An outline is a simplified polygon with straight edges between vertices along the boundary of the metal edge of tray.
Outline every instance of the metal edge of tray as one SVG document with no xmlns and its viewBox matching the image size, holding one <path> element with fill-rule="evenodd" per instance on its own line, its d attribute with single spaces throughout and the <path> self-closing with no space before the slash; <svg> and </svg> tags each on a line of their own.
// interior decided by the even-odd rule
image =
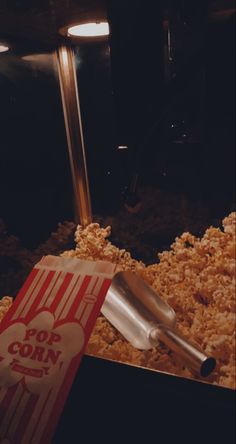
<svg viewBox="0 0 236 444">
<path fill-rule="evenodd" d="M 218 398 L 225 402 L 225 401 L 233 399 L 236 394 L 235 390 L 231 388 L 212 383 L 211 382 L 209 377 L 204 380 L 199 378 L 199 379 L 192 377 L 185 377 L 169 372 L 146 367 L 126 362 L 118 361 L 119 360 L 105 358 L 91 354 L 85 354 L 85 359 L 90 358 L 96 359 L 121 365 L 130 367 L 136 369 L 142 370 L 146 373 L 151 373 L 155 375 L 164 375 L 169 381 L 173 381 L 174 385 L 178 384 L 182 386 L 184 382 L 188 387 L 191 386 L 196 392 L 196 396 L 200 395 L 199 394 L 199 388 L 203 385 L 208 386 L 204 389 L 200 389 L 200 394 L 202 393 L 201 390 L 206 391 L 212 391 L 213 393 L 217 393 Z M 152 376 L 152 378 L 159 378 L 159 376 Z"/>
</svg>

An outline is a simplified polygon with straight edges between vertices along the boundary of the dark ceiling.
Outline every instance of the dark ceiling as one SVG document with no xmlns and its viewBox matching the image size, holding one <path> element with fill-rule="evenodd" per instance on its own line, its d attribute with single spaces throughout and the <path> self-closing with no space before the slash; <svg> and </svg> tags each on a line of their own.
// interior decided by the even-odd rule
<svg viewBox="0 0 236 444">
<path fill-rule="evenodd" d="M 0 40 L 14 44 L 16 40 L 18 48 L 21 41 L 25 48 L 25 40 L 30 40 L 32 46 L 39 45 L 46 49 L 54 46 L 57 44 L 59 37 L 58 31 L 62 26 L 79 21 L 90 20 L 94 19 L 103 20 L 106 16 L 105 0 L 15 0 L 0 0 Z"/>
<path fill-rule="evenodd" d="M 58 29 L 67 24 L 88 19 L 95 19 L 100 20 L 106 18 L 106 4 L 108 0 L 0 0 L 0 41 L 5 40 L 14 44 L 15 40 L 19 49 L 20 41 L 25 46 L 24 40 L 28 40 L 33 47 L 35 50 L 38 43 L 42 48 L 53 47 L 57 44 L 59 38 Z M 215 19 L 219 19 L 235 9 L 235 4 L 234 0 L 208 0 L 209 12 Z M 135 7 L 136 3 L 131 0 L 135 13 Z M 117 0 L 117 8 L 119 5 L 122 0 Z M 127 0 L 128 4 L 131 1 Z"/>
</svg>

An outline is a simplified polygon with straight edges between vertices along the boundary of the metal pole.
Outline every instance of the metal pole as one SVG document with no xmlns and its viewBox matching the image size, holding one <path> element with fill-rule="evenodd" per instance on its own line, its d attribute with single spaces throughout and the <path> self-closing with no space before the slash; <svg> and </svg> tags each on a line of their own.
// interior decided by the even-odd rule
<svg viewBox="0 0 236 444">
<path fill-rule="evenodd" d="M 74 54 L 72 49 L 69 45 L 61 44 L 56 51 L 56 56 L 59 75 L 60 86 L 63 108 L 70 162 L 75 198 L 75 220 L 83 226 L 86 226 L 92 222 L 92 215 L 90 194 L 86 158 L 80 107 L 79 97 L 74 59 Z"/>
</svg>

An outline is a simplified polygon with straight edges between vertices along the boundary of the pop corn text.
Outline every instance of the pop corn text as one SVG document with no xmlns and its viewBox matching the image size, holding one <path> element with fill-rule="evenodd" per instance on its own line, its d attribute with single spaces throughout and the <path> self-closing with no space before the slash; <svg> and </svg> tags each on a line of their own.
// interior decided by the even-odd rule
<svg viewBox="0 0 236 444">
<path fill-rule="evenodd" d="M 57 333 L 45 331 L 46 330 L 28 329 L 23 340 L 24 341 L 15 341 L 11 343 L 8 347 L 8 352 L 15 357 L 22 358 L 27 358 L 41 363 L 45 363 L 54 365 L 57 363 L 62 351 L 53 349 L 54 345 L 59 343 L 61 340 L 61 336 Z"/>
</svg>

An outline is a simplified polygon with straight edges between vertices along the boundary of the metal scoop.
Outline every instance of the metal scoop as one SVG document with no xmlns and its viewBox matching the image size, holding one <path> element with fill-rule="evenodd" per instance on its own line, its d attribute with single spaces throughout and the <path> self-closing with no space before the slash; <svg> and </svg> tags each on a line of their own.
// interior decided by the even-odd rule
<svg viewBox="0 0 236 444">
<path fill-rule="evenodd" d="M 207 376 L 214 370 L 216 363 L 215 359 L 206 355 L 189 342 L 175 330 L 175 320 L 176 318 L 174 310 L 155 293 L 153 289 L 140 278 L 132 272 L 127 271 L 117 273 L 113 278 L 104 303 L 101 310 L 103 314 L 109 321 L 136 349 L 147 350 L 157 346 L 160 341 L 164 343 L 181 357 L 184 364 L 203 377 Z"/>
</svg>

